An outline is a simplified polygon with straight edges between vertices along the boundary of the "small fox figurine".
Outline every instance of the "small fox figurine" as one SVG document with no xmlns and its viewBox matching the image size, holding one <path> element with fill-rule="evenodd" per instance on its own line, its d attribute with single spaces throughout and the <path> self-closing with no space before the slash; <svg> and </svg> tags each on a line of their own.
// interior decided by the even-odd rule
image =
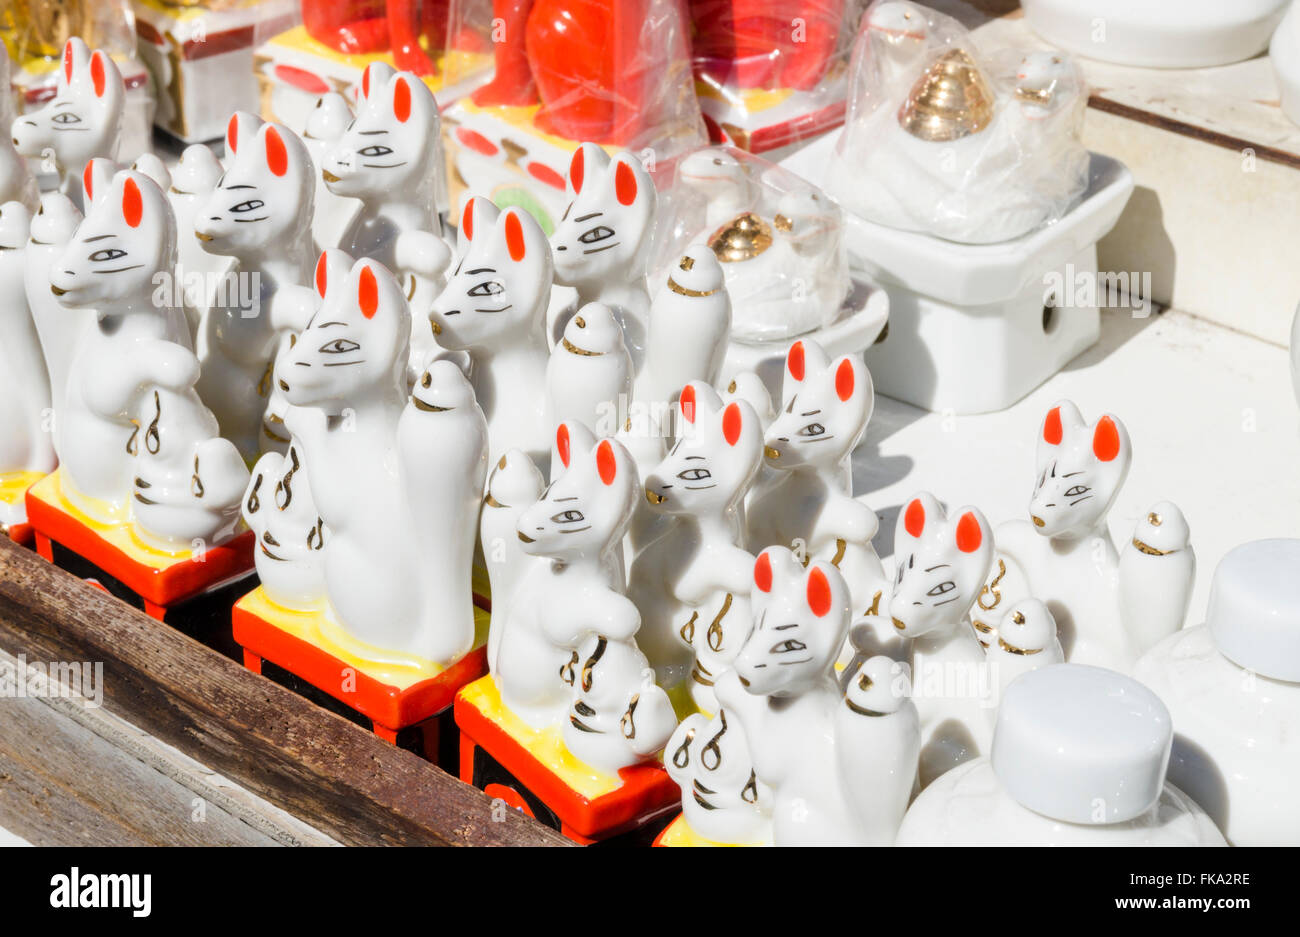
<svg viewBox="0 0 1300 937">
<path fill-rule="evenodd" d="M 31 158 L 52 157 L 60 179 L 60 191 L 72 199 L 81 211 L 89 210 L 82 202 L 78 173 L 85 163 L 96 156 L 117 160 L 125 97 L 125 89 L 121 74 L 109 55 L 101 50 L 91 51 L 82 39 L 73 36 L 65 44 L 54 97 L 41 110 L 20 116 L 13 121 L 11 132 L 14 147 L 20 156 Z"/>
</svg>

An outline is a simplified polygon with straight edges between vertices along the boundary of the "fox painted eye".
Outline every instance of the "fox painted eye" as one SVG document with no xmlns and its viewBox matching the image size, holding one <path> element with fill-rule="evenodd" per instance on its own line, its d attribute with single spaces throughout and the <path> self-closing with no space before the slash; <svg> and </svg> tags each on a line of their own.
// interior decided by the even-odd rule
<svg viewBox="0 0 1300 937">
<path fill-rule="evenodd" d="M 798 431 L 798 435 L 811 437 L 824 435 L 826 431 L 822 424 L 814 422 L 802 428 Z"/>
<path fill-rule="evenodd" d="M 556 514 L 551 517 L 551 521 L 558 524 L 567 524 L 580 522 L 586 519 L 582 512 L 578 510 L 571 509 Z"/>
<path fill-rule="evenodd" d="M 127 252 L 123 250 L 110 248 L 96 251 L 90 255 L 88 259 L 93 262 L 100 262 L 116 260 L 121 257 L 126 256 Z"/>
<path fill-rule="evenodd" d="M 68 125 L 82 122 L 81 118 L 72 112 L 65 111 L 54 116 L 52 119 L 54 123 Z"/>
<path fill-rule="evenodd" d="M 1064 494 L 1067 497 L 1077 497 L 1086 494 L 1091 490 L 1089 487 L 1082 485 L 1075 485 L 1067 490 Z"/>
<path fill-rule="evenodd" d="M 358 350 L 361 346 L 354 341 L 347 339 L 340 338 L 327 343 L 319 349 L 320 353 L 327 354 L 342 354 Z"/>
<path fill-rule="evenodd" d="M 252 199 L 240 203 L 232 207 L 230 211 L 236 213 L 242 213 L 261 209 L 265 204 L 262 200 L 256 199 Z"/>
<path fill-rule="evenodd" d="M 595 243 L 609 238 L 614 236 L 615 232 L 606 226 L 600 225 L 583 233 L 577 238 L 581 243 L 588 244 Z"/>
<path fill-rule="evenodd" d="M 677 477 L 684 481 L 693 481 L 706 480 L 712 477 L 710 471 L 705 468 L 690 468 L 678 473 Z"/>
<path fill-rule="evenodd" d="M 381 157 L 393 153 L 393 149 L 382 145 L 371 145 L 358 150 L 358 155 L 369 157 Z"/>
<path fill-rule="evenodd" d="M 927 595 L 933 597 L 937 597 L 952 591 L 956 588 L 952 581 L 946 581 L 928 590 Z"/>
<path fill-rule="evenodd" d="M 796 639 L 789 639 L 773 646 L 770 653 L 779 654 L 806 650 L 806 645 L 802 642 Z"/>
<path fill-rule="evenodd" d="M 488 281 L 476 285 L 469 290 L 466 295 L 478 297 L 497 295 L 504 292 L 504 285 L 498 281 Z"/>
</svg>

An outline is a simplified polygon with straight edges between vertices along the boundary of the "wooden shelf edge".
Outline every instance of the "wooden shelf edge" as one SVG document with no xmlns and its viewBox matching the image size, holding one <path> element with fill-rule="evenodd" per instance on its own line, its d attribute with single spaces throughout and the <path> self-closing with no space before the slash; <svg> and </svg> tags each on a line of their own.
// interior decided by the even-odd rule
<svg viewBox="0 0 1300 937">
<path fill-rule="evenodd" d="M 352 845 L 486 845 L 531 846 L 572 844 L 558 833 L 514 811 L 495 812 L 490 798 L 432 765 L 304 699 L 44 561 L 34 553 L 0 537 L 0 648 L 33 662 L 102 662 L 104 707 L 342 843 Z"/>
</svg>

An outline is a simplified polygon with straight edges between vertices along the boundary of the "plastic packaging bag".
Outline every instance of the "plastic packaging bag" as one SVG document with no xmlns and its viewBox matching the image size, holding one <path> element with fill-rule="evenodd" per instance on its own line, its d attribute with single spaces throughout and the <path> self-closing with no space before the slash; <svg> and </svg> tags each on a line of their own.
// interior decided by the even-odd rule
<svg viewBox="0 0 1300 937">
<path fill-rule="evenodd" d="M 785 169 L 739 149 L 719 146 L 693 150 L 677 162 L 671 185 L 661 197 L 653 270 L 665 270 L 691 245 L 705 243 L 712 248 L 723 269 L 732 307 L 731 338 L 744 342 L 778 341 L 815 330 L 835 320 L 850 289 L 842 235 L 843 213 L 825 193 Z M 664 275 L 655 274 L 651 282 L 661 281 Z"/>
<path fill-rule="evenodd" d="M 866 0 L 690 0 L 693 60 L 697 91 L 704 115 L 741 148 L 760 153 L 830 130 L 843 123 L 849 56 Z"/>
<path fill-rule="evenodd" d="M 1087 186 L 1088 155 L 1080 140 L 1087 91 L 1078 67 L 1065 53 L 1009 50 L 992 57 L 983 55 L 965 29 L 953 19 L 904 0 L 878 0 L 868 9 L 855 48 L 851 69 L 849 113 L 828 177 L 828 190 L 846 207 L 873 222 L 966 243 L 992 243 L 1014 238 L 1063 217 Z"/>
</svg>

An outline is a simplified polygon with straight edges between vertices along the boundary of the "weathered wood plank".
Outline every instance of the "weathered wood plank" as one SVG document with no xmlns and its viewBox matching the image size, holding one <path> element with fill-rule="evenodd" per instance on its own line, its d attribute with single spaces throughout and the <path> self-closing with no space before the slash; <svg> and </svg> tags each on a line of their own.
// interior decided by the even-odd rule
<svg viewBox="0 0 1300 937">
<path fill-rule="evenodd" d="M 564 845 L 566 838 L 513 811 L 493 811 L 489 798 L 433 766 L 305 700 L 46 563 L 32 552 L 0 539 L 0 648 L 33 661 L 87 661 L 104 663 L 104 707 L 344 844 L 516 845 Z"/>
</svg>

